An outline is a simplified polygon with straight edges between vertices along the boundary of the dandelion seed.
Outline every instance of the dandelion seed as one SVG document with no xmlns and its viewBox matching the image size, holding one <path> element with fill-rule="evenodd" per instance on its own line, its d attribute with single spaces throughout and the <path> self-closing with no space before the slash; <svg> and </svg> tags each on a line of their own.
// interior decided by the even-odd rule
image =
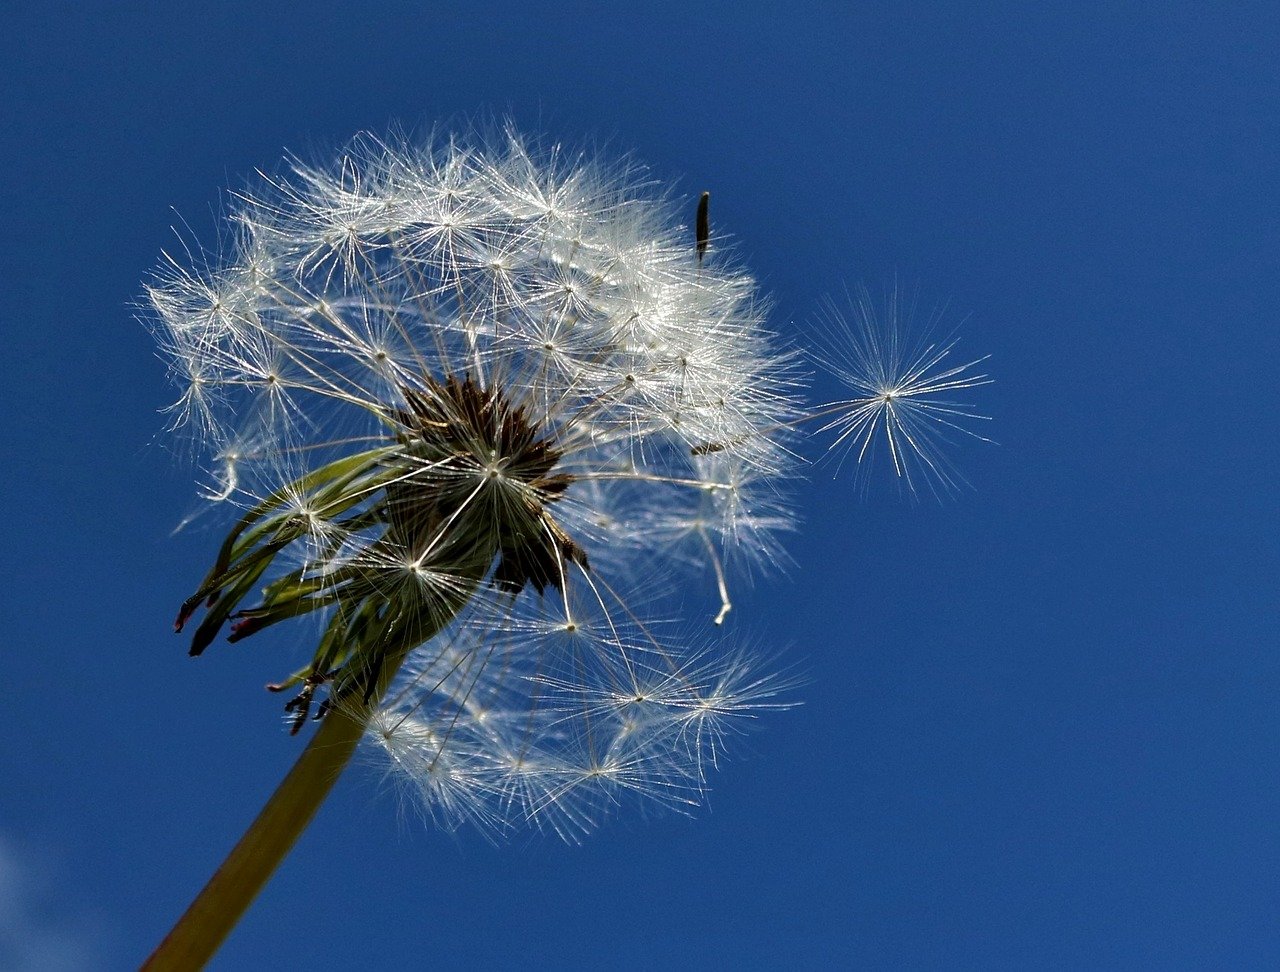
<svg viewBox="0 0 1280 972">
<path fill-rule="evenodd" d="M 837 433 L 831 447 L 844 457 L 853 456 L 864 476 L 873 469 L 882 453 L 896 476 L 913 495 L 925 488 L 939 497 L 966 484 L 950 457 L 947 450 L 963 437 L 990 442 L 973 427 L 989 419 L 961 397 L 967 390 L 991 383 L 991 377 L 973 371 L 987 356 L 956 364 L 951 359 L 958 342 L 954 334 L 938 337 L 941 313 L 936 310 L 923 327 L 914 332 L 915 297 L 904 300 L 895 285 L 879 309 L 864 286 L 851 299 L 848 318 L 833 301 L 825 308 L 825 347 L 820 361 L 854 392 L 854 397 L 824 407 L 819 414 L 834 415 L 821 429 Z"/>
<path fill-rule="evenodd" d="M 699 263 L 703 260 L 708 246 L 710 237 L 709 204 L 710 193 L 705 191 L 701 194 L 697 210 L 696 223 L 696 250 Z"/>
</svg>

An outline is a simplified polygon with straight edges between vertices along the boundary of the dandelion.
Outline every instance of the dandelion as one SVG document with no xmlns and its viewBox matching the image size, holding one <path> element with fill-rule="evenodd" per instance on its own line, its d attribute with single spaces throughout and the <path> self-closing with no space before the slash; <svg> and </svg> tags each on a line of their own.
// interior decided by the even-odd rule
<svg viewBox="0 0 1280 972">
<path fill-rule="evenodd" d="M 931 396 L 977 384 L 954 370 L 934 373 L 946 351 L 886 372 L 893 395 L 862 386 L 877 348 L 856 343 L 845 377 L 866 396 L 806 412 L 799 397 L 796 356 L 770 332 L 755 281 L 714 244 L 703 193 L 692 234 L 636 168 L 529 142 L 508 128 L 499 136 L 438 139 L 427 146 L 361 136 L 330 166 L 291 161 L 289 171 L 233 197 L 227 252 L 203 259 L 166 257 L 148 288 L 149 316 L 180 389 L 171 424 L 191 430 L 209 458 L 206 497 L 240 511 L 205 578 L 181 606 L 174 624 L 199 656 L 219 638 L 243 642 L 282 622 L 309 618 L 317 637 L 311 661 L 267 688 L 284 694 L 289 731 L 320 723 L 298 762 L 228 859 L 152 958 L 150 968 L 195 966 L 209 957 L 305 826 L 362 738 L 374 744 L 429 817 L 447 828 L 468 823 L 494 837 L 526 823 L 575 841 L 617 806 L 637 802 L 685 810 L 700 802 L 729 735 L 759 712 L 784 706 L 787 684 L 725 634 L 735 579 L 785 562 L 781 537 L 795 525 L 785 487 L 795 468 L 794 440 L 803 424 L 823 419 L 863 453 L 866 433 L 884 427 L 897 456 L 924 441 L 924 421 L 955 416 Z M 674 604 L 702 592 L 704 625 L 676 628 Z"/>
<path fill-rule="evenodd" d="M 302 164 L 233 199 L 231 251 L 197 265 L 167 257 L 147 291 L 158 335 L 181 389 L 172 424 L 193 428 L 211 455 L 208 497 L 240 506 L 240 517 L 175 623 L 198 656 L 220 636 L 242 642 L 283 621 L 311 617 L 319 634 L 311 662 L 268 688 L 287 693 L 286 717 L 294 733 L 311 717 L 322 722 L 303 758 L 210 887 L 189 926 L 232 922 L 311 814 L 362 735 L 381 747 L 432 817 L 448 827 L 467 821 L 493 834 L 529 822 L 574 839 L 620 803 L 642 798 L 678 808 L 698 803 L 728 720 L 772 704 L 769 683 L 739 654 L 717 656 L 706 637 L 679 639 L 668 633 L 661 590 L 640 580 L 687 568 L 704 578 L 709 618 L 722 622 L 732 606 L 729 580 L 739 566 L 778 559 L 777 533 L 792 525 L 782 487 L 793 461 L 785 438 L 797 415 L 793 358 L 765 328 L 766 307 L 750 277 L 709 244 L 705 201 L 694 240 L 631 168 L 531 145 L 509 130 L 499 138 L 447 139 L 424 148 L 363 136 L 327 168 Z M 196 946 L 169 941 L 168 956 Z"/>
</svg>

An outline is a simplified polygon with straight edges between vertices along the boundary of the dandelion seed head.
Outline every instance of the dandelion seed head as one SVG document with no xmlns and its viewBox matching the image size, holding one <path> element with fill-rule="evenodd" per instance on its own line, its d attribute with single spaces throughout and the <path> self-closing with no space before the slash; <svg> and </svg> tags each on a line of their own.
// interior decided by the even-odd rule
<svg viewBox="0 0 1280 972">
<path fill-rule="evenodd" d="M 369 719 L 368 736 L 441 824 L 470 823 L 494 835 L 529 822 L 574 840 L 620 804 L 646 801 L 685 810 L 697 803 L 730 721 L 767 703 L 743 656 L 718 666 L 701 636 L 669 637 L 653 580 L 704 591 L 706 623 L 725 620 L 736 576 L 783 559 L 779 537 L 793 525 L 784 489 L 794 461 L 787 441 L 798 415 L 796 360 L 766 327 L 768 304 L 724 249 L 695 250 L 692 233 L 639 167 L 528 140 L 509 128 L 497 136 L 435 137 L 425 145 L 362 135 L 329 165 L 290 160 L 286 174 L 266 176 L 231 199 L 227 253 L 161 265 L 147 291 L 151 320 L 180 391 L 170 421 L 195 433 L 210 458 L 209 499 L 245 510 L 205 585 L 182 607 L 178 628 L 205 607 L 191 650 L 199 654 L 228 619 L 235 641 L 282 620 L 310 615 L 322 628 L 314 660 L 278 687 L 302 686 L 290 709 L 296 731 L 319 691 L 334 705 L 359 707 L 375 693 L 371 675 L 392 649 L 406 653 L 399 675 Z"/>
</svg>

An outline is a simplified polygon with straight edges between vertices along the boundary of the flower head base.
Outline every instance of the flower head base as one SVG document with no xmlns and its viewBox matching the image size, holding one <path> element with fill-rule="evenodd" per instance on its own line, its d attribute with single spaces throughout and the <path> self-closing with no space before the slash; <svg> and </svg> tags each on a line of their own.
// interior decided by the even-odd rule
<svg viewBox="0 0 1280 972">
<path fill-rule="evenodd" d="M 790 465 L 783 437 L 795 418 L 789 354 L 777 351 L 752 280 L 709 247 L 703 212 L 696 239 L 635 185 L 634 173 L 553 148 L 538 153 L 510 131 L 500 139 L 450 140 L 424 149 L 362 138 L 331 168 L 303 166 L 237 199 L 234 249 L 215 267 L 191 270 L 169 260 L 149 291 L 162 343 L 183 389 L 173 416 L 202 434 L 214 459 L 212 496 L 246 506 L 207 578 L 178 614 L 179 630 L 205 605 L 190 650 L 201 653 L 229 620 L 235 642 L 279 621 L 310 614 L 323 620 L 314 659 L 276 688 L 301 687 L 289 707 L 296 732 L 323 686 L 332 704 L 369 709 L 370 736 L 411 776 L 433 814 L 500 827 L 530 817 L 575 834 L 626 793 L 642 793 L 679 806 L 697 798 L 725 720 L 765 697 L 738 654 L 721 663 L 660 634 L 661 609 L 641 608 L 641 572 L 668 578 L 676 568 L 694 568 L 728 612 L 731 566 L 777 558 L 776 534 L 792 522 L 777 486 Z"/>
<path fill-rule="evenodd" d="M 522 407 L 508 404 L 500 387 L 483 388 L 470 376 L 461 380 L 451 375 L 442 384 L 427 376 L 423 390 L 405 389 L 406 410 L 400 415 L 405 451 L 416 459 L 414 474 L 387 485 L 387 502 L 390 518 L 406 549 L 429 551 L 437 541 L 457 550 L 452 556 L 465 558 L 479 551 L 485 563 L 498 557 L 492 580 L 496 586 L 517 594 L 529 583 L 541 594 L 547 586 L 564 587 L 564 564 L 587 566 L 586 554 L 549 513 L 546 505 L 556 501 L 573 482 L 572 472 L 553 472 L 562 454 L 552 441 L 541 437 Z M 471 514 L 465 511 L 469 503 L 482 493 L 488 493 Z M 454 527 L 442 533 L 440 524 L 451 520 Z"/>
</svg>

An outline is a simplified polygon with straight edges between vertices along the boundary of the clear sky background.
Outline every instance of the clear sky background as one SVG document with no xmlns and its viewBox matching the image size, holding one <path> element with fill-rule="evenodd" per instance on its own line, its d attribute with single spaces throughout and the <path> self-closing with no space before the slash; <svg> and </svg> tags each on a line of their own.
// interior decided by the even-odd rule
<svg viewBox="0 0 1280 972">
<path fill-rule="evenodd" d="M 1272 4 L 1122 3 L 770 4 L 534 4 L 8 3 L 0 13 L 0 320 L 1 510 L 0 968 L 128 969 L 150 952 L 299 752 L 262 685 L 292 660 L 250 642 L 190 659 L 170 620 L 207 564 L 218 526 L 169 535 L 194 504 L 193 468 L 162 436 L 166 372 L 130 306 L 181 214 L 201 240 L 212 240 L 221 190 L 291 150 L 317 153 L 360 131 L 510 112 L 522 129 L 632 151 L 688 196 L 712 189 L 716 231 L 729 233 L 776 303 L 774 327 L 804 344 L 821 299 L 862 282 L 877 291 L 895 277 L 940 302 L 998 382 L 974 393 L 998 442 L 956 455 L 974 488 L 945 503 L 908 504 L 881 478 L 867 497 L 820 465 L 797 495 L 805 526 L 790 545 L 795 570 L 742 596 L 730 622 L 808 671 L 801 708 L 767 717 L 716 778 L 710 804 L 694 817 L 623 815 L 578 847 L 534 835 L 493 847 L 474 833 L 442 834 L 401 813 L 373 763 L 351 771 L 216 961 L 215 968 L 786 968 L 1271 967 L 1280 963 L 1278 508 L 1280 21 Z"/>
</svg>

